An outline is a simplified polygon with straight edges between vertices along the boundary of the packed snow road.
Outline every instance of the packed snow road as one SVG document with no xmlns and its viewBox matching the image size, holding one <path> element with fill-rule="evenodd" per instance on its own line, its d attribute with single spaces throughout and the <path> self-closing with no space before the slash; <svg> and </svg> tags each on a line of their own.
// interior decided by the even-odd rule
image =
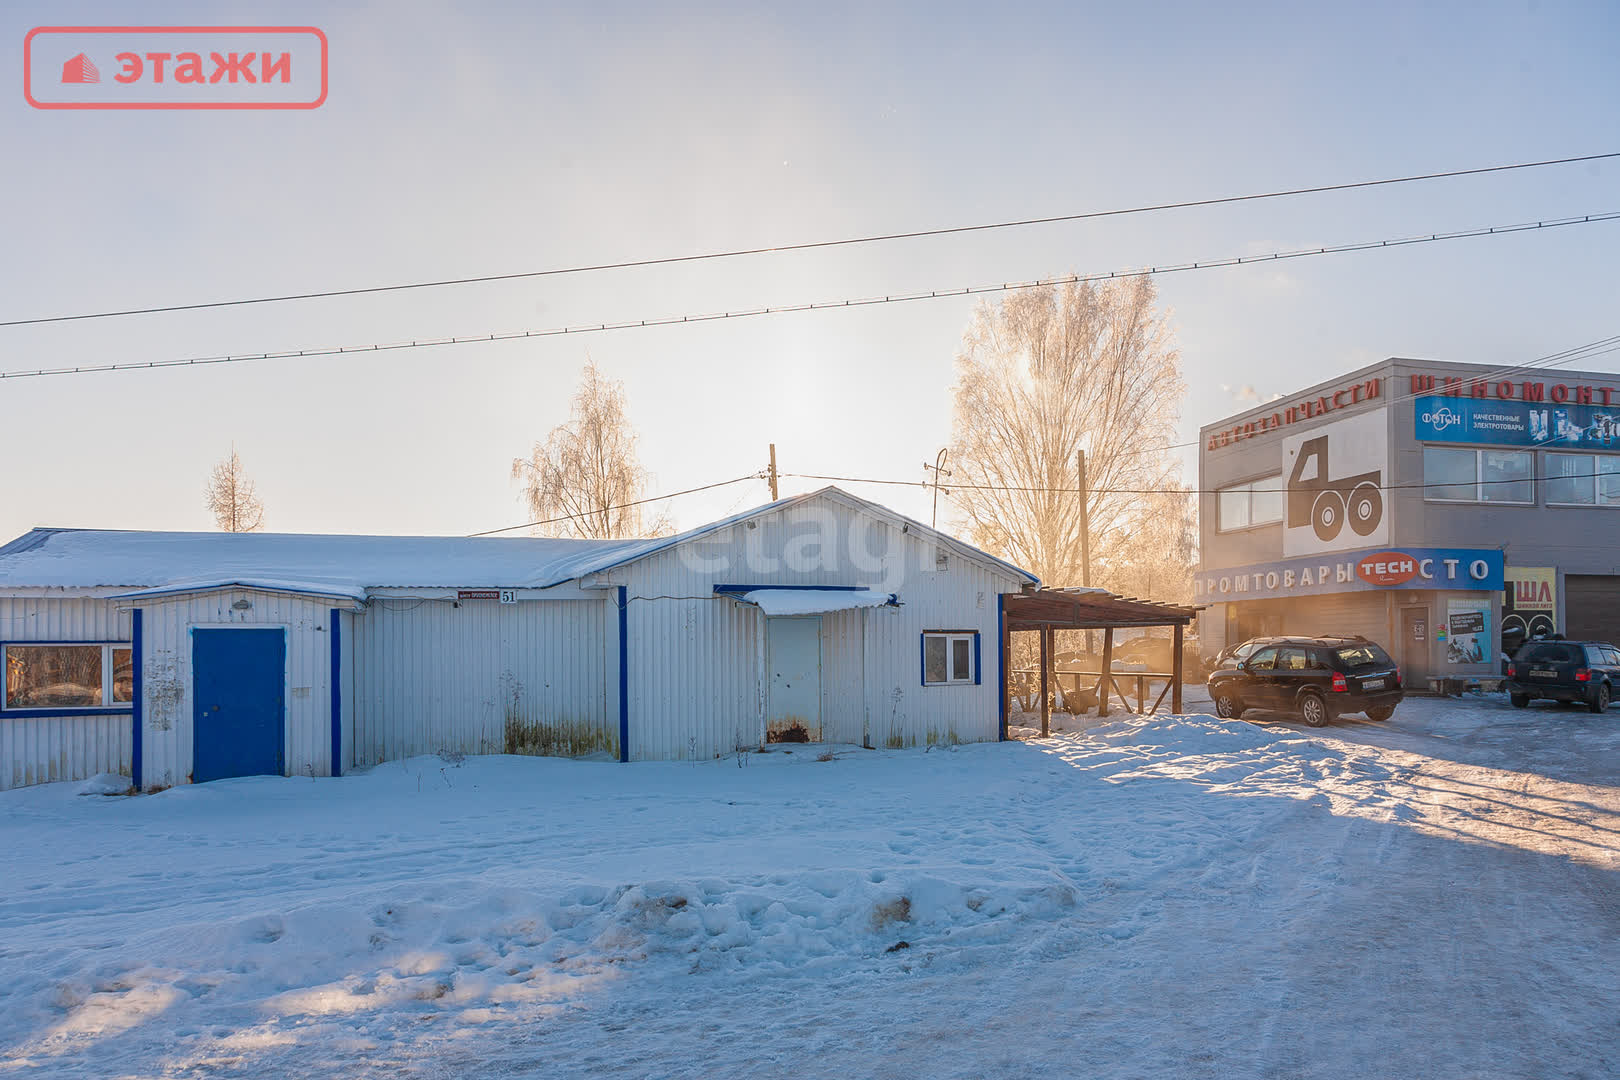
<svg viewBox="0 0 1620 1080">
<path fill-rule="evenodd" d="M 415 759 L 339 780 L 235 780 L 131 799 L 76 795 L 75 784 L 0 793 L 6 872 L 0 890 L 0 1071 L 43 1076 L 845 1076 L 1610 1077 L 1620 1066 L 1620 717 L 1478 699 L 1407 702 L 1385 725 L 1350 719 L 1318 732 L 1274 716 L 1129 718 L 1036 742 L 897 752 L 802 747 L 696 765 L 607 765 L 524 758 Z"/>
</svg>

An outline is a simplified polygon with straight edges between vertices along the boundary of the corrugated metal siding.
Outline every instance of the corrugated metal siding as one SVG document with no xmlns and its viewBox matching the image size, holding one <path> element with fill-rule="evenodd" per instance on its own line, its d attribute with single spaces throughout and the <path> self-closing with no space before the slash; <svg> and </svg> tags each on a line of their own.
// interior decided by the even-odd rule
<svg viewBox="0 0 1620 1080">
<path fill-rule="evenodd" d="M 0 790 L 40 783 L 85 779 L 102 772 L 131 774 L 132 717 L 128 715 L 73 716 L 65 715 L 37 718 L 0 718 Z M 0 640 L 11 642 L 42 641 L 130 641 L 130 614 L 118 612 L 116 603 L 94 598 L 48 598 L 0 597 Z"/>
<path fill-rule="evenodd" d="M 149 788 L 190 782 L 192 763 L 192 655 L 190 630 L 194 627 L 250 626 L 286 628 L 285 751 L 286 775 L 330 776 L 329 602 L 251 590 L 232 590 L 142 603 L 145 662 L 143 668 L 143 783 Z M 249 610 L 237 611 L 232 606 L 239 598 L 253 604 Z"/>
<path fill-rule="evenodd" d="M 630 593 L 630 755 L 634 760 L 708 758 L 760 743 L 762 735 L 761 669 L 763 618 L 758 611 L 712 595 L 715 584 L 860 585 L 900 593 L 903 608 L 868 610 L 863 644 L 859 612 L 823 616 L 823 723 L 827 738 L 858 743 L 869 721 L 872 745 L 897 747 L 996 739 L 998 734 L 997 593 L 1018 590 L 1015 578 L 951 553 L 944 571 L 936 571 L 934 545 L 833 498 L 822 498 L 757 519 L 753 530 L 741 524 L 702 541 L 634 563 L 622 571 Z M 921 633 L 927 629 L 978 630 L 981 677 L 979 685 L 922 687 L 920 665 Z"/>
<path fill-rule="evenodd" d="M 359 618 L 354 612 L 344 611 L 340 613 L 341 637 L 340 643 L 341 731 L 342 748 L 341 765 L 344 772 L 357 765 L 355 733 L 355 708 L 357 683 L 355 674 L 356 660 L 355 640 Z"/>
<path fill-rule="evenodd" d="M 354 621 L 352 721 L 353 758 L 358 765 L 441 751 L 481 754 L 510 752 L 576 755 L 619 752 L 617 712 L 608 712 L 608 648 L 616 649 L 616 612 L 611 591 L 598 600 L 523 600 L 507 606 L 490 601 L 466 601 L 458 607 L 446 601 L 402 597 L 374 598 Z"/>
</svg>

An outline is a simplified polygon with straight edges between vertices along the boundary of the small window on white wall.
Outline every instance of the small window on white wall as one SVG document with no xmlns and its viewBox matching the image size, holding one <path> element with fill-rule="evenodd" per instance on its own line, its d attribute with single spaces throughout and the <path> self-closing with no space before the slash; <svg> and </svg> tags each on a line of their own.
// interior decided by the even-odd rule
<svg viewBox="0 0 1620 1080">
<path fill-rule="evenodd" d="M 922 684 L 929 685 L 971 684 L 978 682 L 978 633 L 974 631 L 925 631 L 922 642 Z"/>
</svg>

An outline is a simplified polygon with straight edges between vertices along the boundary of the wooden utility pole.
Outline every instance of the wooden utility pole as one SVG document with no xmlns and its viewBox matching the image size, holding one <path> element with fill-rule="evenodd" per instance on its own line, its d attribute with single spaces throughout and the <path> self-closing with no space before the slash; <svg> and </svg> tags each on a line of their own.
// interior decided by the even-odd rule
<svg viewBox="0 0 1620 1080">
<path fill-rule="evenodd" d="M 775 443 L 771 443 L 769 447 L 769 464 L 768 477 L 771 499 L 774 503 L 779 499 L 778 486 L 778 478 Z"/>
<path fill-rule="evenodd" d="M 936 456 L 936 462 L 931 466 L 925 462 L 923 468 L 933 470 L 933 511 L 931 526 L 937 529 L 937 503 L 941 485 L 940 481 L 942 476 L 950 476 L 951 472 L 943 467 L 943 462 L 947 455 L 949 448 L 942 448 Z"/>
<path fill-rule="evenodd" d="M 1077 451 L 1080 500 L 1080 512 L 1082 552 L 1082 583 L 1086 588 L 1091 586 L 1091 567 L 1089 525 L 1089 498 L 1085 450 Z"/>
</svg>

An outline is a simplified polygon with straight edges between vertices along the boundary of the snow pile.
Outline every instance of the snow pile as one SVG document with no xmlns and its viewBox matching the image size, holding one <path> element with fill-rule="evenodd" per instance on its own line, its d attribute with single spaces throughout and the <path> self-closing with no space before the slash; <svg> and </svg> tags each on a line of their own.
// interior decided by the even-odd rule
<svg viewBox="0 0 1620 1080">
<path fill-rule="evenodd" d="M 124 795 L 130 793 L 133 785 L 129 777 L 111 773 L 100 773 L 80 783 L 75 792 L 80 795 Z"/>
</svg>

